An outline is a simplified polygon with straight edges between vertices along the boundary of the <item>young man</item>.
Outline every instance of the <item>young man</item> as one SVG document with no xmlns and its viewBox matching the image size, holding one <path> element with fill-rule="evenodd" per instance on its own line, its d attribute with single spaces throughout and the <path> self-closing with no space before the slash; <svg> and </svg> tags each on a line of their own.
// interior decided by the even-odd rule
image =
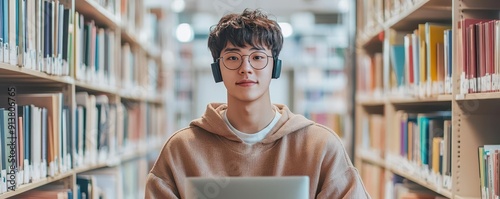
<svg viewBox="0 0 500 199">
<path fill-rule="evenodd" d="M 227 89 L 227 103 L 213 103 L 208 105 L 206 111 L 202 117 L 191 122 L 189 126 L 176 132 L 167 142 L 148 176 L 146 188 L 146 198 L 185 198 L 186 186 L 186 177 L 197 176 L 276 176 L 307 175 L 310 180 L 310 198 L 352 198 L 361 199 L 370 197 L 367 193 L 357 171 L 347 155 L 340 139 L 332 130 L 291 112 L 285 105 L 271 103 L 269 87 L 272 78 L 279 78 L 281 62 L 278 58 L 283 42 L 281 30 L 277 23 L 258 10 L 247 10 L 240 14 L 229 14 L 223 17 L 216 26 L 211 29 L 208 42 L 214 61 L 212 68 L 216 82 L 222 81 Z"/>
</svg>

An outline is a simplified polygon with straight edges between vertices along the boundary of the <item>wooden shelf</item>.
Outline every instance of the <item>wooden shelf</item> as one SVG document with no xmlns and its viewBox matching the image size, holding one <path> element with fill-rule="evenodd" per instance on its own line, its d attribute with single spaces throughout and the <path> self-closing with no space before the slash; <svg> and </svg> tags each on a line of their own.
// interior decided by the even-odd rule
<svg viewBox="0 0 500 199">
<path fill-rule="evenodd" d="M 451 191 L 437 186 L 428 182 L 421 178 L 415 176 L 413 171 L 405 171 L 395 164 L 388 163 L 382 158 L 377 155 L 369 151 L 361 149 L 358 149 L 356 156 L 360 158 L 361 160 L 380 167 L 390 170 L 391 172 L 417 183 L 433 191 L 451 199 L 452 195 Z M 396 164 L 399 165 L 401 164 Z"/>
<path fill-rule="evenodd" d="M 72 77 L 66 76 L 61 76 L 49 75 L 43 72 L 38 71 L 24 68 L 4 63 L 0 63 L 0 82 L 17 83 L 26 83 L 30 84 L 43 83 L 54 83 L 71 84 L 74 82 Z"/>
<path fill-rule="evenodd" d="M 122 91 L 118 93 L 122 99 L 134 101 L 145 101 L 149 103 L 158 104 L 163 104 L 163 97 L 160 95 L 154 96 L 156 95 L 148 94 L 134 93 L 130 93 L 126 91 Z"/>
<path fill-rule="evenodd" d="M 121 22 L 119 20 L 116 15 L 107 10 L 93 0 L 75 0 L 75 10 L 80 13 L 84 15 L 85 19 L 93 19 L 96 23 L 97 25 L 107 27 L 111 29 L 115 30 L 119 28 Z"/>
<path fill-rule="evenodd" d="M 450 94 L 446 94 L 444 95 L 439 95 L 426 98 L 398 97 L 390 97 L 386 99 L 376 99 L 372 100 L 368 99 L 357 99 L 357 103 L 363 106 L 382 106 L 386 104 L 387 103 L 398 105 L 409 105 L 414 104 L 416 105 L 420 104 L 439 103 L 437 104 L 443 103 L 447 103 L 452 101 L 452 95 Z M 500 96 L 500 92 L 499 95 L 497 96 Z"/>
<path fill-rule="evenodd" d="M 382 158 L 377 154 L 375 154 L 365 149 L 358 149 L 356 153 L 357 158 L 358 157 L 363 161 L 368 162 L 372 164 L 376 165 L 380 167 L 386 168 L 385 160 Z"/>
<path fill-rule="evenodd" d="M 27 184 L 19 185 L 19 186 L 15 191 L 11 191 L 1 194 L 0 193 L 0 198 L 6 198 L 13 197 L 15 196 L 34 189 L 63 179 L 67 178 L 73 175 L 73 172 L 70 171 L 63 174 L 58 175 L 54 177 L 49 177 Z"/>
<path fill-rule="evenodd" d="M 89 83 L 80 81 L 75 81 L 75 85 L 77 89 L 78 90 L 82 90 L 87 91 L 93 93 L 108 94 L 117 95 L 116 89 L 100 85 L 93 85 Z"/>
<path fill-rule="evenodd" d="M 387 20 L 385 24 L 386 27 L 391 28 L 398 30 L 413 30 L 421 23 L 430 22 L 428 21 L 437 22 L 451 22 L 452 16 L 452 0 L 420 0 L 412 6 L 404 10 L 398 15 Z"/>
<path fill-rule="evenodd" d="M 385 100 L 383 100 L 379 99 L 381 100 L 357 100 L 357 103 L 362 106 L 384 106 L 385 104 Z"/>
<path fill-rule="evenodd" d="M 420 104 L 446 102 L 444 103 L 449 102 L 451 103 L 452 99 L 452 95 L 451 94 L 448 94 L 444 95 L 439 95 L 426 98 L 390 98 L 388 99 L 391 104 Z"/>
<path fill-rule="evenodd" d="M 411 173 L 395 167 L 396 166 L 389 166 L 389 168 L 392 172 L 405 178 L 421 185 L 435 192 L 448 198 L 452 198 L 452 194 L 451 191 L 440 187 L 438 187 L 430 183 L 423 179 L 416 177 Z"/>
<path fill-rule="evenodd" d="M 499 4 L 498 0 L 462 0 L 460 9 L 461 8 L 463 10 L 491 10 L 498 11 L 499 5 Z"/>
<path fill-rule="evenodd" d="M 79 167 L 53 177 L 49 177 L 27 184 L 20 185 L 15 191 L 5 192 L 7 193 L 0 194 L 0 198 L 7 198 L 12 197 L 48 184 L 76 175 L 82 173 L 98 169 L 110 167 L 114 167 L 121 164 L 123 162 L 125 162 L 142 157 L 151 152 L 159 151 L 163 144 L 158 142 L 150 145 L 146 145 L 143 147 L 139 147 L 139 150 L 136 150 L 132 153 L 128 153 L 119 157 L 115 160 L 103 163 L 99 163 L 94 165 L 88 166 Z"/>
<path fill-rule="evenodd" d="M 471 100 L 494 99 L 499 99 L 500 101 L 500 92 L 489 92 L 487 93 L 473 93 L 461 95 L 457 95 L 456 98 L 457 101 Z"/>
<path fill-rule="evenodd" d="M 381 52 L 383 43 L 380 39 L 380 34 L 384 34 L 384 31 L 382 26 L 378 26 L 380 27 L 375 28 L 375 30 L 367 30 L 363 32 L 358 36 L 357 45 L 361 47 L 367 51 L 369 53 Z"/>
</svg>

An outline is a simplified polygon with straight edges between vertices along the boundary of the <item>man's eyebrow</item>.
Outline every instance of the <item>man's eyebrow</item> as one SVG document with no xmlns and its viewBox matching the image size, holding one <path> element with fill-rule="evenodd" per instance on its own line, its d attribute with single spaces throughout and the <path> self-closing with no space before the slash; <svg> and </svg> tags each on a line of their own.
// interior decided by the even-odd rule
<svg viewBox="0 0 500 199">
<path fill-rule="evenodd" d="M 225 47 L 224 52 L 233 52 L 237 51 L 235 52 L 239 52 L 241 51 L 240 49 L 242 48 L 226 48 Z M 254 46 L 255 47 L 253 47 L 249 50 L 264 50 L 266 49 L 262 48 Z"/>
<path fill-rule="evenodd" d="M 240 49 L 241 48 L 226 48 L 225 47 L 224 52 L 231 52 L 238 51 L 239 53 Z"/>
</svg>

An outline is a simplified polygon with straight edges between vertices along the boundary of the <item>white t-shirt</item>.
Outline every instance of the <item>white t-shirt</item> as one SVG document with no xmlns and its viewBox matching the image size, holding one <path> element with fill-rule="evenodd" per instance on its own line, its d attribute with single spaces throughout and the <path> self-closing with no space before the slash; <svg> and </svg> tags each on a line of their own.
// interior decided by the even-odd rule
<svg viewBox="0 0 500 199">
<path fill-rule="evenodd" d="M 275 116 L 273 120 L 263 129 L 256 133 L 251 134 L 242 132 L 238 130 L 230 124 L 230 123 L 226 115 L 226 110 L 223 115 L 223 118 L 226 123 L 233 133 L 239 137 L 244 142 L 251 145 L 256 143 L 262 141 L 270 131 L 276 124 L 282 115 L 277 111 L 275 111 Z"/>
</svg>

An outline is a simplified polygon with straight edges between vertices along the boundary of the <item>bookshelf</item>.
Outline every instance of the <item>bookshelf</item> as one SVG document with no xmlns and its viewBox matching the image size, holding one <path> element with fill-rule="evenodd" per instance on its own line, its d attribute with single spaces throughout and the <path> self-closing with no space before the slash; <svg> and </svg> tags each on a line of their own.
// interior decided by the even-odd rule
<svg viewBox="0 0 500 199">
<path fill-rule="evenodd" d="M 486 198 L 496 193 L 485 193 L 484 176 L 489 173 L 481 173 L 479 163 L 484 157 L 479 157 L 478 150 L 482 146 L 500 144 L 497 127 L 500 106 L 497 105 L 500 98 L 497 77 L 499 73 L 498 50 L 500 28 L 499 23 L 500 4 L 496 1 L 488 0 L 414 0 L 410 1 L 388 0 L 383 1 L 357 0 L 357 68 L 355 148 L 355 165 L 359 168 L 363 179 L 372 182 L 383 182 L 371 188 L 374 197 L 397 198 L 401 193 L 396 190 L 396 176 L 402 177 L 417 184 L 437 197 L 450 198 Z M 419 34 L 432 24 L 444 25 L 438 36 L 442 38 L 435 50 L 428 47 L 431 34 Z M 395 45 L 404 46 L 404 55 L 392 54 Z M 437 70 L 444 70 L 444 79 L 430 75 Z M 500 184 L 494 177 L 487 183 L 496 187 Z M 437 61 L 430 61 L 429 53 L 435 53 Z M 427 38 L 423 40 L 425 52 L 415 46 L 422 47 L 422 38 Z M 467 19 L 482 19 L 483 21 L 468 22 Z M 404 59 L 399 65 L 394 59 Z M 379 141 L 383 144 L 375 145 L 373 141 Z M 424 73 L 418 71 L 425 67 Z M 464 23 L 470 23 L 475 25 L 468 26 Z M 380 136 L 381 140 L 373 140 Z M 404 71 L 398 75 L 398 70 Z M 495 165 L 493 170 L 499 167 Z"/>
<path fill-rule="evenodd" d="M 162 54 L 169 50 L 168 35 L 173 22 L 166 7 L 151 7 L 139 0 L 107 0 L 103 1 L 87 0 L 0 0 L 0 7 L 0 87 L 4 92 L 0 94 L 3 100 L 0 104 L 1 168 L 0 198 L 22 198 L 30 194 L 54 191 L 65 194 L 71 198 L 81 198 L 81 180 L 89 179 L 95 191 L 87 193 L 86 197 L 117 195 L 121 198 L 143 198 L 145 177 L 160 148 L 169 135 L 164 130 L 169 128 L 167 97 L 172 82 L 168 78 L 170 61 L 163 59 Z M 10 132 L 15 132 L 15 160 L 21 160 L 11 164 L 7 159 L 9 152 Z M 100 186 L 104 178 L 135 183 L 118 183 L 111 186 Z M 10 167 L 16 167 L 16 175 L 7 175 Z M 7 190 L 9 177 L 17 179 L 10 182 L 14 190 Z M 14 127 L 15 131 L 9 131 L 8 124 Z M 17 103 L 11 104 L 14 99 Z"/>
</svg>

